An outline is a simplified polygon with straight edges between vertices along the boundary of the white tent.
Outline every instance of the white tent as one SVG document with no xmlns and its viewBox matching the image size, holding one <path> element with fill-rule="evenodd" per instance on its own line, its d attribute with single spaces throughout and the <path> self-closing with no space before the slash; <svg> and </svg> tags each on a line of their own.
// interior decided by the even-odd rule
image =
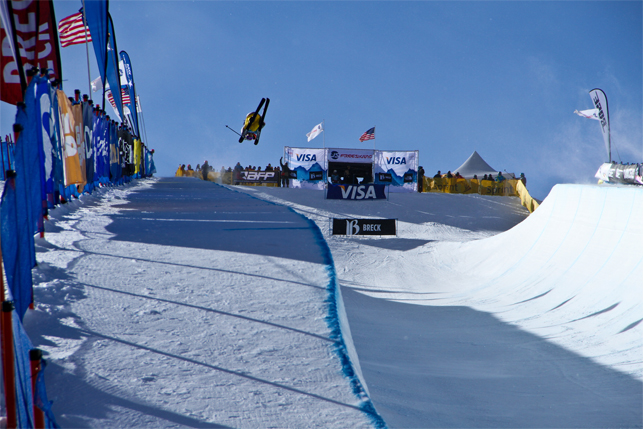
<svg viewBox="0 0 643 429">
<path fill-rule="evenodd" d="M 470 179 L 476 174 L 480 180 L 485 174 L 490 174 L 494 177 L 498 175 L 499 170 L 492 168 L 475 150 L 470 157 L 458 168 L 451 170 L 454 175 L 457 171 L 464 177 Z M 515 178 L 514 173 L 507 173 L 503 172 L 504 177 Z"/>
</svg>

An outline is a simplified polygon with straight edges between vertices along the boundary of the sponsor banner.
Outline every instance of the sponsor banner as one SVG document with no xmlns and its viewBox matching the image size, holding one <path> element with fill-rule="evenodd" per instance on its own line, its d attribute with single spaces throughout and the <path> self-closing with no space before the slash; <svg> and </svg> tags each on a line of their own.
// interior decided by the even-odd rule
<svg viewBox="0 0 643 429">
<path fill-rule="evenodd" d="M 78 152 L 78 144 L 76 140 L 76 130 L 71 102 L 63 91 L 57 89 L 59 108 L 59 119 L 61 126 L 60 130 L 61 136 L 61 144 L 64 169 L 65 187 L 74 184 L 84 184 Z"/>
<path fill-rule="evenodd" d="M 1 100 L 13 105 L 23 101 L 23 89 L 27 89 L 27 78 L 24 74 L 33 67 L 49 69 L 49 75 L 62 82 L 62 69 L 60 59 L 57 24 L 55 18 L 53 2 L 49 0 L 25 0 L 21 1 L 1 2 L 2 18 L 0 22 L 0 41 L 2 45 L 0 52 L 0 96 Z"/>
<path fill-rule="evenodd" d="M 332 148 L 328 148 L 328 162 L 355 163 L 372 163 L 373 159 L 373 155 L 374 151 L 366 149 L 352 149 Z"/>
<path fill-rule="evenodd" d="M 325 153 L 325 149 L 299 148 L 285 147 L 285 152 L 284 161 L 288 162 L 291 171 L 289 177 L 291 180 L 290 187 L 295 188 L 299 188 L 324 189 L 324 179 L 326 176 L 326 171 L 324 167 L 326 164 Z M 321 179 L 314 179 L 320 175 L 321 173 Z"/>
<path fill-rule="evenodd" d="M 240 182 L 251 182 L 255 183 L 259 182 L 264 183 L 279 183 L 280 177 L 279 173 L 274 171 L 260 171 L 242 170 L 240 173 L 240 178 L 237 180 Z"/>
<path fill-rule="evenodd" d="M 337 219 L 333 218 L 332 235 L 345 235 L 349 236 L 362 235 L 396 235 L 396 219 Z"/>
<path fill-rule="evenodd" d="M 603 163 L 595 175 L 595 177 L 605 182 L 613 183 L 636 184 L 641 184 L 641 177 L 643 174 L 643 164 L 635 164 L 627 165 L 612 163 Z"/>
<path fill-rule="evenodd" d="M 326 195 L 327 200 L 328 199 L 359 200 L 365 200 L 386 199 L 385 189 L 385 185 L 379 184 L 351 185 L 341 185 L 329 184 Z"/>
<path fill-rule="evenodd" d="M 418 151 L 381 151 L 375 150 L 373 157 L 373 170 L 375 179 L 375 183 L 387 183 L 393 187 L 389 190 L 393 192 L 400 191 L 417 191 L 417 174 L 419 159 Z"/>
</svg>

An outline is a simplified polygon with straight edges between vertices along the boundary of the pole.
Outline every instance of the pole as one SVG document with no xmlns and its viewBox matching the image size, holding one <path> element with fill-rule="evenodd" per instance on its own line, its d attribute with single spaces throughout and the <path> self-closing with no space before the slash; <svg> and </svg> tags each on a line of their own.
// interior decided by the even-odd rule
<svg viewBox="0 0 643 429">
<path fill-rule="evenodd" d="M 17 427 L 16 393 L 15 384 L 15 362 L 13 342 L 12 315 L 14 306 L 12 301 L 2 301 L 2 313 L 0 327 L 2 334 L 2 361 L 4 381 L 4 387 L 5 401 L 7 416 L 7 428 L 12 429 Z"/>
<path fill-rule="evenodd" d="M 85 12 L 85 0 L 82 0 L 83 8 L 83 23 L 85 27 L 84 29 L 85 35 L 86 57 L 87 61 L 88 83 L 88 90 L 89 88 L 88 94 L 90 95 L 92 94 L 91 85 L 91 81 L 90 64 L 89 55 L 87 31 L 87 24 Z M 103 102 L 104 104 L 104 99 Z"/>
<path fill-rule="evenodd" d="M 30 359 L 31 374 L 32 384 L 33 406 L 34 422 L 34 429 L 44 429 L 45 425 L 44 412 L 37 406 L 36 399 L 36 383 L 39 373 L 41 369 L 42 351 L 38 349 L 31 349 L 29 353 Z"/>
</svg>

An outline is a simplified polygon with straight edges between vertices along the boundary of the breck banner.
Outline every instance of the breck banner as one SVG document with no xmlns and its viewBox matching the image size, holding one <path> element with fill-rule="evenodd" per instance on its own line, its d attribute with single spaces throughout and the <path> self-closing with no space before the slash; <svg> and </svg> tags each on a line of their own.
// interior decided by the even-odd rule
<svg viewBox="0 0 643 429">
<path fill-rule="evenodd" d="M 396 235 L 396 219 L 339 219 L 333 218 L 332 235 L 345 235 L 349 236 L 358 235 Z"/>
</svg>

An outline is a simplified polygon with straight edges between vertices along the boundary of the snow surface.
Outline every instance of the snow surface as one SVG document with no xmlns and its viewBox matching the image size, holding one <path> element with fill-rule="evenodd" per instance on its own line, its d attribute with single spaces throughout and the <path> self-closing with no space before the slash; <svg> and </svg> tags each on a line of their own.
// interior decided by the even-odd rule
<svg viewBox="0 0 643 429">
<path fill-rule="evenodd" d="M 643 189 L 559 185 L 530 217 L 517 198 L 442 194 L 391 194 L 389 201 L 326 201 L 320 191 L 302 189 L 226 187 L 189 178 L 142 179 L 130 186 L 106 189 L 52 211 L 45 239 L 37 239 L 36 308 L 25 316 L 25 325 L 35 345 L 46 352 L 48 389 L 59 424 L 64 427 L 366 427 L 378 424 L 378 418 L 363 411 L 370 402 L 360 387 L 368 393 L 378 413 L 390 427 L 641 427 L 642 412 L 642 297 Z M 329 235 L 330 217 L 398 218 L 398 237 L 347 238 Z M 334 276 L 315 229 L 306 218 L 316 222 L 331 250 L 342 299 L 337 303 L 344 344 L 358 379 L 346 378 L 347 369 L 333 331 L 328 294 Z"/>
</svg>

